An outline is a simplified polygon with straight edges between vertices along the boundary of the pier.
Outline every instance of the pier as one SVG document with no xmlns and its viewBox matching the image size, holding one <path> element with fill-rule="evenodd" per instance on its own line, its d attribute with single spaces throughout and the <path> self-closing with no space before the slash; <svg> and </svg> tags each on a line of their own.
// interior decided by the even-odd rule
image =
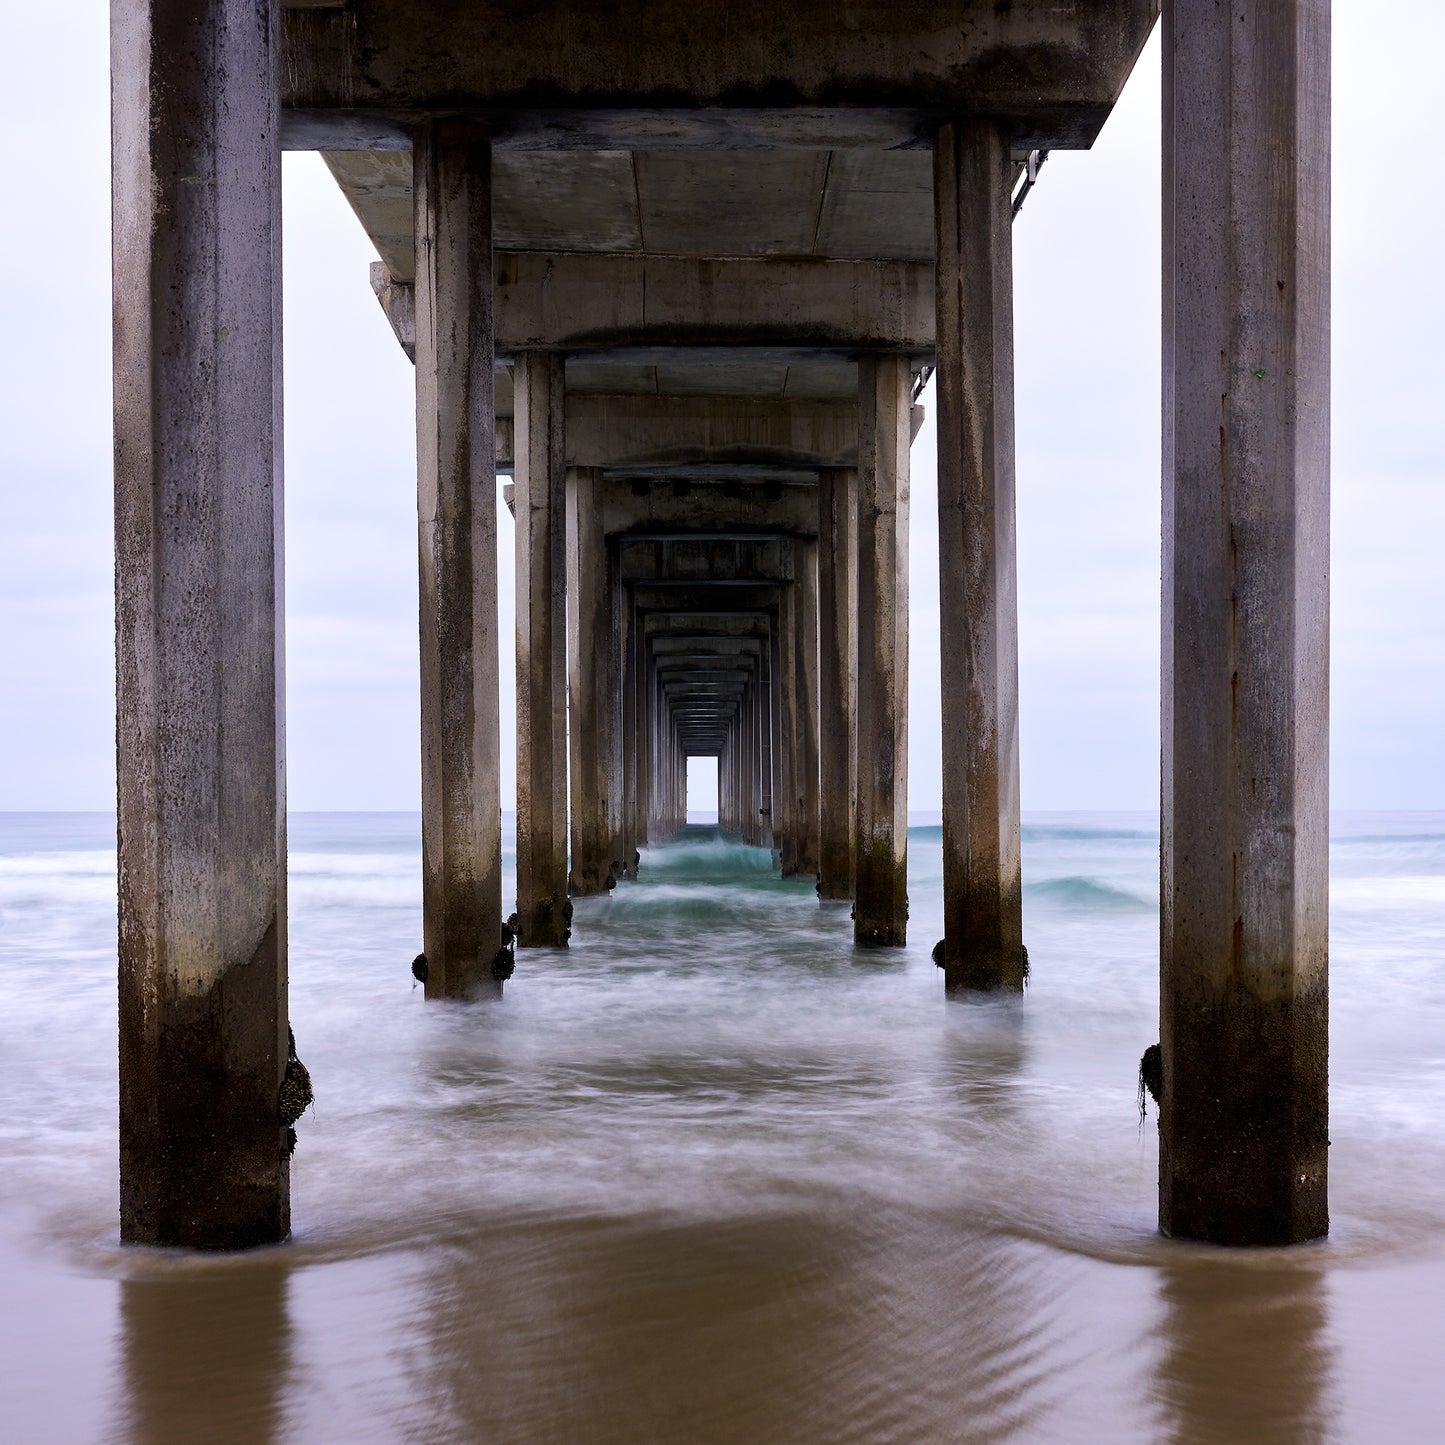
<svg viewBox="0 0 1445 1445">
<path fill-rule="evenodd" d="M 944 991 L 1023 991 L 1011 231 L 1048 152 L 1091 145 L 1157 21 L 1164 26 L 1164 416 L 1160 1223 L 1168 1234 L 1225 1244 L 1289 1244 L 1327 1232 L 1329 1 L 1148 1 L 677 5 L 671 0 L 454 6 L 438 0 L 112 0 L 122 1237 L 144 1243 L 238 1249 L 288 1234 L 290 1164 L 276 1100 L 288 1061 L 279 164 L 283 148 L 319 151 L 376 247 L 369 283 L 416 372 L 425 993 L 429 999 L 498 999 L 512 912 L 520 949 L 567 946 L 575 898 L 629 886 L 642 852 L 684 825 L 687 759 L 717 759 L 721 826 L 852 908 L 855 944 L 884 951 L 907 941 L 909 455 L 925 377 L 937 391 L 943 744 Z M 507 485 L 516 560 L 517 897 L 502 898 L 496 494 Z"/>
</svg>

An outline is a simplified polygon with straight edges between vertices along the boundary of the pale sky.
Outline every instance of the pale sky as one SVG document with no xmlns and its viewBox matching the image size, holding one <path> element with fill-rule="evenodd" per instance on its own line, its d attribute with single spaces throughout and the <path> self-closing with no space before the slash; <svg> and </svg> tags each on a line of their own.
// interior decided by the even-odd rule
<svg viewBox="0 0 1445 1445">
<path fill-rule="evenodd" d="M 1156 808 L 1158 795 L 1159 401 L 1159 60 L 1154 40 L 1092 153 L 1055 153 L 1015 227 L 1022 770 L 1025 809 Z M 1335 8 L 1334 294 L 1333 803 L 1338 808 L 1445 808 L 1445 361 L 1445 283 L 1440 269 L 1445 209 L 1430 154 L 1445 11 L 1435 0 L 1403 0 L 1383 27 L 1374 6 L 1343 0 Z M 0 232 L 5 292 L 0 387 L 0 811 L 113 807 L 113 737 L 107 5 L 94 0 L 62 7 L 11 7 L 0 71 L 0 113 L 12 141 L 11 220 Z M 419 807 L 413 375 L 368 287 L 369 243 L 316 157 L 288 154 L 285 171 L 288 767 L 292 810 Z M 910 807 L 936 810 L 939 793 L 936 520 L 931 422 L 913 448 Z M 511 653 L 503 648 L 503 807 L 513 802 Z M 511 630 L 511 520 L 500 513 L 504 637 Z"/>
</svg>

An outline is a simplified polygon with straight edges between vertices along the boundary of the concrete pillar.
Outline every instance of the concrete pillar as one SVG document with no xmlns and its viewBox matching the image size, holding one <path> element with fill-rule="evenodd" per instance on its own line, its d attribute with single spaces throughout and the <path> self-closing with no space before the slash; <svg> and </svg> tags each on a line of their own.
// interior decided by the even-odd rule
<svg viewBox="0 0 1445 1445">
<path fill-rule="evenodd" d="M 856 640 L 854 626 L 856 579 L 856 471 L 824 470 L 819 481 L 819 656 L 820 812 L 819 891 L 821 898 L 842 899 L 852 897 L 855 763 Z"/>
<path fill-rule="evenodd" d="M 619 584 L 621 596 L 621 712 L 623 789 L 622 824 L 623 876 L 632 879 L 636 878 L 635 853 L 644 837 L 639 821 L 639 755 L 637 702 L 639 688 L 637 676 L 639 664 L 640 631 L 628 588 Z"/>
<path fill-rule="evenodd" d="M 757 725 L 758 705 L 757 678 L 755 672 L 746 685 L 740 716 L 740 730 L 743 758 L 739 781 L 738 809 L 741 816 L 745 840 L 751 846 L 758 846 L 761 820 L 758 815 L 757 758 Z"/>
<path fill-rule="evenodd" d="M 785 740 L 781 656 L 781 608 L 774 611 L 769 620 L 768 659 L 770 674 L 770 756 L 771 768 L 770 819 L 773 837 L 772 848 L 776 862 L 781 869 L 783 853 L 783 842 L 788 830 L 790 784 L 787 772 L 788 749 Z"/>
<path fill-rule="evenodd" d="M 428 999 L 500 992 L 489 970 L 502 938 L 498 680 L 490 141 L 486 131 L 468 124 L 442 121 L 417 128 L 413 154 L 415 231 L 417 239 L 416 326 L 424 939 Z"/>
<path fill-rule="evenodd" d="M 796 876 L 799 865 L 799 836 L 801 825 L 799 802 L 799 761 L 797 741 L 798 721 L 797 693 L 798 679 L 794 585 L 784 585 L 779 591 L 777 637 L 777 669 L 780 721 L 778 757 L 781 784 L 778 844 L 782 877 Z"/>
<path fill-rule="evenodd" d="M 874 354 L 860 359 L 857 657 L 857 795 L 855 859 L 855 942 L 867 945 L 902 946 L 906 940 L 907 900 L 907 787 L 908 533 L 911 378 L 907 357 Z"/>
<path fill-rule="evenodd" d="M 819 667 L 818 542 L 811 538 L 799 538 L 794 541 L 795 563 L 794 601 L 796 689 L 796 739 L 797 757 L 796 796 L 798 805 L 797 874 L 817 879 L 819 868 L 820 828 L 819 771 Z"/>
<path fill-rule="evenodd" d="M 528 352 L 518 355 L 515 366 L 515 429 L 517 760 L 517 902 L 519 946 L 566 946 L 571 913 L 567 892 L 566 707 L 565 365 L 562 355 L 550 352 Z"/>
<path fill-rule="evenodd" d="M 289 1171 L 277 1098 L 287 1059 L 279 214 L 279 5 L 200 0 L 189 6 L 142 0 L 113 0 L 112 13 L 114 387 L 119 919 L 120 1233 L 126 1242 L 231 1249 L 277 1241 L 289 1233 Z"/>
<path fill-rule="evenodd" d="M 674 722 L 672 755 L 674 772 L 674 826 L 678 831 L 686 825 L 686 758 L 683 752 L 676 724 Z"/>
<path fill-rule="evenodd" d="M 759 790 L 758 805 L 761 825 L 758 845 L 772 849 L 776 846 L 773 824 L 773 736 L 774 718 L 771 649 L 765 641 L 760 650 L 758 666 L 760 679 L 758 728 L 759 763 Z"/>
<path fill-rule="evenodd" d="M 1170 0 L 1163 13 L 1163 765 L 1162 816 L 1160 1222 L 1166 1234 L 1232 1245 L 1275 1245 L 1310 1239 L 1327 1233 L 1327 1102 L 1330 29 L 1329 0 L 1283 0 L 1265 7 Z"/>
<path fill-rule="evenodd" d="M 567 472 L 567 616 L 571 823 L 570 892 L 575 896 L 605 893 L 616 880 L 611 871 L 614 839 L 610 824 L 611 796 L 615 790 L 611 769 L 611 701 L 616 692 L 611 675 L 612 650 L 611 589 L 603 520 L 603 474 L 595 468 L 573 468 Z"/>
<path fill-rule="evenodd" d="M 935 140 L 936 275 L 940 622 L 943 730 L 942 765 L 945 983 L 947 988 L 1023 989 L 1026 974 L 1021 905 L 1011 226 L 1009 138 L 1001 124 L 970 119 L 942 127 Z"/>
<path fill-rule="evenodd" d="M 642 834 L 644 843 L 650 844 L 662 841 L 658 820 L 657 803 L 659 793 L 657 728 L 658 718 L 658 699 L 654 660 L 644 643 L 640 670 L 641 692 L 639 700 L 639 723 L 642 752 L 640 762 L 640 776 L 642 783 Z"/>
<path fill-rule="evenodd" d="M 630 830 L 627 819 L 625 793 L 623 664 L 626 644 L 624 594 L 615 548 L 607 545 L 604 531 L 604 544 L 608 581 L 608 615 L 607 619 L 608 661 L 606 707 L 607 711 L 608 755 L 606 760 L 607 778 L 607 824 L 609 871 L 619 883 L 627 875 L 631 856 Z"/>
</svg>

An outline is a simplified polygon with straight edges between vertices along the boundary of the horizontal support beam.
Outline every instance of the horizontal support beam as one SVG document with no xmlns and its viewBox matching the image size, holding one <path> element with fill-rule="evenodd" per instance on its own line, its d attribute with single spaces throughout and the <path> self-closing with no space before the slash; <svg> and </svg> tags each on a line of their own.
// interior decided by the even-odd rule
<svg viewBox="0 0 1445 1445">
<path fill-rule="evenodd" d="M 785 359 L 798 353 L 847 356 L 867 351 L 897 352 L 929 361 L 933 354 L 934 267 L 923 262 L 758 257 L 730 258 L 507 252 L 496 256 L 496 346 L 499 356 L 532 349 L 614 353 L 652 361 L 647 348 L 661 348 L 670 358 L 678 348 L 748 348 L 764 360 Z"/>
<path fill-rule="evenodd" d="M 808 364 L 880 351 L 908 354 L 922 364 L 931 363 L 933 351 L 933 266 L 924 262 L 790 258 L 715 258 L 499 251 L 496 256 L 495 353 L 501 359 L 526 350 L 559 350 L 595 359 L 656 366 L 727 361 L 738 364 Z M 382 263 L 372 263 L 371 284 L 403 348 L 414 358 L 414 295 L 410 283 L 393 279 Z M 605 464 L 585 457 L 582 464 Z"/>
<path fill-rule="evenodd" d="M 656 610 L 677 613 L 749 613 L 776 610 L 785 584 L 763 584 L 726 586 L 704 583 L 676 586 L 662 586 L 652 583 L 631 583 L 626 585 L 640 611 Z"/>
<path fill-rule="evenodd" d="M 791 536 L 816 536 L 818 527 L 817 487 L 791 484 L 772 489 L 776 494 L 770 496 L 763 485 L 745 484 L 731 497 L 720 486 L 696 486 L 680 496 L 667 486 L 651 486 L 641 493 L 626 481 L 609 477 L 604 484 L 604 528 L 608 536 L 624 536 L 634 532 L 651 537 L 661 532 L 724 536 L 742 531 Z"/>
<path fill-rule="evenodd" d="M 740 467 L 770 475 L 780 469 L 855 466 L 858 406 L 855 398 L 836 400 L 766 400 L 735 397 L 572 394 L 567 399 L 567 449 L 569 464 L 674 476 L 710 472 L 740 475 Z"/>
<path fill-rule="evenodd" d="M 288 9 L 283 16 L 283 142 L 331 149 L 399 140 L 409 127 L 428 115 L 470 113 L 489 119 L 498 145 L 545 149 L 755 148 L 925 145 L 934 125 L 962 115 L 985 114 L 1002 121 L 1020 146 L 1054 148 L 1092 144 L 1157 18 L 1158 0 L 1056 0 L 1048 5 L 1000 5 L 991 0 L 893 0 L 848 6 L 846 25 L 835 7 L 797 1 L 736 0 L 724 6 L 672 0 L 615 0 L 603 14 L 579 0 L 508 7 L 502 24 L 497 7 L 442 0 L 372 0 L 346 9 Z"/>
<path fill-rule="evenodd" d="M 760 609 L 754 611 L 700 612 L 671 613 L 659 610 L 642 616 L 642 631 L 649 640 L 661 636 L 686 636 L 691 639 L 706 636 L 755 638 L 766 642 L 770 636 L 770 612 Z"/>
</svg>

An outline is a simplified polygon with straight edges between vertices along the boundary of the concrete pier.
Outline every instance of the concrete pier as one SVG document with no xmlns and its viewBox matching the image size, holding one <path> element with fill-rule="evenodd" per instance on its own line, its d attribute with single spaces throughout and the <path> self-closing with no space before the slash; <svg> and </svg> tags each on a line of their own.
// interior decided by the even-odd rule
<svg viewBox="0 0 1445 1445">
<path fill-rule="evenodd" d="M 769 668 L 771 680 L 772 792 L 771 796 L 773 847 L 776 862 L 784 876 L 788 876 L 795 857 L 794 815 L 795 811 L 792 771 L 791 711 L 787 702 L 791 689 L 788 679 L 792 676 L 791 667 L 785 669 L 783 635 L 785 630 L 780 616 L 773 616 L 769 628 Z"/>
<path fill-rule="evenodd" d="M 798 819 L 796 871 L 799 875 L 816 879 L 819 873 L 820 833 L 819 759 L 819 648 L 818 541 L 813 538 L 799 538 L 794 542 L 795 570 L 794 603 L 796 690 L 795 744 L 797 757 L 796 792 Z"/>
<path fill-rule="evenodd" d="M 567 608 L 571 829 L 570 892 L 576 897 L 606 892 L 617 880 L 613 865 L 619 854 L 614 819 L 616 801 L 612 714 L 617 685 L 614 676 L 612 608 L 613 581 L 604 529 L 604 479 L 597 468 L 570 468 L 567 473 Z"/>
<path fill-rule="evenodd" d="M 1013 373 L 1011 168 L 1007 132 L 996 122 L 972 119 L 943 126 L 934 141 L 934 193 L 937 237 L 936 316 L 941 687 L 943 716 L 942 763 L 945 983 L 948 989 L 1023 989 L 1026 971 L 1022 934 Z"/>
<path fill-rule="evenodd" d="M 418 127 L 412 148 L 416 262 L 415 334 L 420 576 L 421 771 L 426 996 L 458 998 L 500 991 L 489 971 L 502 928 L 495 480 L 495 395 L 492 346 L 492 289 L 491 135 L 483 128 L 466 122 L 437 121 Z"/>
<path fill-rule="evenodd" d="M 560 353 L 538 351 L 520 353 L 515 362 L 516 484 L 517 872 L 518 943 L 521 947 L 567 945 L 571 913 L 567 890 L 567 751 L 565 364 Z"/>
<path fill-rule="evenodd" d="M 618 624 L 621 667 L 619 676 L 621 697 L 620 701 L 622 784 L 621 830 L 622 870 L 620 877 L 636 879 L 634 857 L 645 838 L 639 822 L 639 753 L 637 708 L 638 686 L 637 676 L 641 647 L 641 635 L 625 588 L 619 585 Z"/>
<path fill-rule="evenodd" d="M 802 666 L 800 656 L 799 587 L 796 581 L 780 591 L 778 617 L 780 698 L 782 713 L 781 756 L 787 791 L 787 805 L 779 847 L 781 871 L 784 877 L 796 876 L 806 871 L 806 763 L 803 734 L 805 723 L 801 694 Z"/>
<path fill-rule="evenodd" d="M 277 1099 L 287 1057 L 287 964 L 283 667 L 278 7 L 207 0 L 189 6 L 116 0 L 112 7 L 114 373 L 119 930 L 120 1236 L 127 1242 L 230 1250 L 277 1241 L 289 1233 L 289 1165 Z"/>
<path fill-rule="evenodd" d="M 1164 11 L 1164 243 L 1163 814 L 1162 819 L 1160 1225 L 1168 1235 L 1233 1245 L 1287 1244 L 1327 1233 L 1327 1160 L 1330 27 L 1329 0 L 1286 0 L 1262 8 L 1170 0 Z"/>
<path fill-rule="evenodd" d="M 820 841 L 819 852 L 819 893 L 821 898 L 850 899 L 853 889 L 853 852 L 855 825 L 856 682 L 857 662 L 854 615 L 855 609 L 857 476 L 853 469 L 826 469 L 819 478 L 819 752 Z"/>
<path fill-rule="evenodd" d="M 857 669 L 857 775 L 854 930 L 856 943 L 900 947 L 907 941 L 907 737 L 909 453 L 911 441 L 911 372 L 906 358 L 893 354 L 874 354 L 859 361 Z"/>
<path fill-rule="evenodd" d="M 122 1232 L 127 1239 L 227 1247 L 281 1238 L 288 1226 L 288 1181 L 277 1095 L 287 1056 L 278 182 L 280 145 L 319 150 L 377 250 L 371 288 L 416 370 L 424 941 L 427 999 L 493 995 L 502 928 L 495 486 L 511 471 L 517 568 L 518 910 L 523 945 L 565 944 L 573 893 L 597 893 L 636 875 L 640 852 L 684 827 L 688 758 L 717 757 L 722 826 L 853 906 L 856 943 L 898 947 L 907 937 L 908 518 L 912 396 L 932 366 L 938 383 L 946 986 L 1022 988 L 1010 193 L 1041 150 L 1092 145 L 1156 19 L 1157 0 L 996 4 L 780 7 L 740 24 L 730 7 L 617 0 L 582 39 L 571 0 L 498 8 L 393 0 L 353 5 L 113 0 L 114 218 Z M 1263 8 L 1168 0 L 1164 52 L 1164 598 L 1161 1225 L 1172 1234 L 1227 1243 L 1279 1243 L 1323 1234 L 1326 1217 L 1329 0 L 1277 0 Z"/>
</svg>

